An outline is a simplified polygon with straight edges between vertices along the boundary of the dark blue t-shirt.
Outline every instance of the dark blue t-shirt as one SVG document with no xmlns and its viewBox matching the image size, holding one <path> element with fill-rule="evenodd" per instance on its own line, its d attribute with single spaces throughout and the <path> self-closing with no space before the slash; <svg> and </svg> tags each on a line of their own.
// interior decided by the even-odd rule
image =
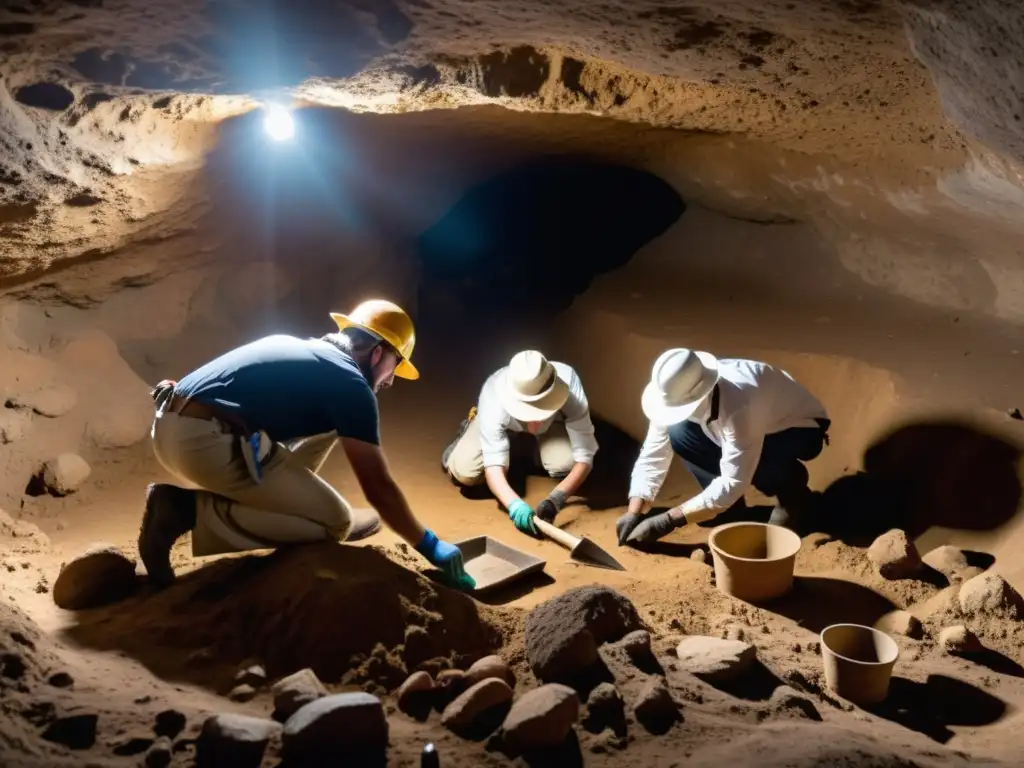
<svg viewBox="0 0 1024 768">
<path fill-rule="evenodd" d="M 334 431 L 339 435 L 379 445 L 379 415 L 376 395 L 350 355 L 326 341 L 275 334 L 240 347 L 213 360 L 181 379 L 174 390 L 177 394 L 236 414 L 250 431 L 263 430 L 274 441 L 285 441 Z"/>
</svg>

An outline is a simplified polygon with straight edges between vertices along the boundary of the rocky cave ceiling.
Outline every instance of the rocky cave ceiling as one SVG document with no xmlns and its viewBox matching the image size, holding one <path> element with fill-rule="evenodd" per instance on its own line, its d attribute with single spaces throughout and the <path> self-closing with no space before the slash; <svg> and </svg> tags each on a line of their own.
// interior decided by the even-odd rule
<svg viewBox="0 0 1024 768">
<path fill-rule="evenodd" d="M 1021 41 L 1024 37 L 1024 12 L 1014 0 L 716 0 L 607 2 L 519 0 L 299 0 L 154 2 L 145 0 L 4 0 L 0 19 L 0 286 L 23 284 L 64 265 L 102 257 L 130 243 L 153 242 L 193 224 L 204 200 L 188 183 L 218 139 L 219 124 L 273 98 L 357 111 L 403 113 L 490 104 L 524 112 L 592 114 L 623 123 L 756 140 L 815 158 L 837 158 L 867 179 L 876 171 L 895 174 L 913 195 L 981 153 L 1000 159 L 996 183 L 1013 191 L 1004 200 L 1021 199 L 1016 163 L 1024 160 Z"/>
</svg>

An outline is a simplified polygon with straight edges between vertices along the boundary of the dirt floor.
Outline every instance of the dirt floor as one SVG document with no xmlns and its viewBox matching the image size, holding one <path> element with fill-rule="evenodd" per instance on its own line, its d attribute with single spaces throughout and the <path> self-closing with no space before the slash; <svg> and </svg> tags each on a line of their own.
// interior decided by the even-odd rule
<svg viewBox="0 0 1024 768">
<path fill-rule="evenodd" d="M 900 344 L 898 314 L 864 321 L 827 355 L 815 335 L 823 325 L 777 313 L 767 325 L 751 295 L 709 329 L 696 285 L 693 302 L 673 312 L 671 327 L 657 321 L 658 284 L 643 280 L 659 257 L 654 247 L 614 274 L 601 279 L 565 314 L 508 333 L 467 331 L 462 343 L 481 352 L 462 358 L 458 380 L 437 375 L 453 362 L 449 333 L 425 332 L 417 354 L 425 377 L 381 394 L 384 445 L 400 483 L 421 517 L 447 540 L 489 535 L 547 561 L 542 575 L 473 602 L 413 575 L 425 564 L 385 530 L 364 543 L 195 562 L 185 539 L 176 549 L 175 564 L 189 575 L 161 595 L 146 590 L 110 607 L 75 613 L 55 608 L 51 591 L 63 563 L 95 542 L 109 542 L 133 556 L 145 483 L 165 478 L 145 442 L 88 455 L 93 473 L 80 491 L 67 497 L 25 496 L 4 530 L 0 650 L 4 660 L 5 724 L 0 742 L 15 757 L 4 765 L 136 765 L 153 739 L 158 715 L 172 709 L 187 718 L 174 739 L 174 765 L 190 765 L 199 728 L 209 713 L 232 711 L 267 717 L 274 707 L 265 688 L 244 704 L 227 699 L 236 672 L 258 661 L 272 680 L 309 666 L 335 691 L 363 688 L 387 697 L 391 733 L 389 765 L 414 765 L 425 742 L 436 743 L 444 766 L 501 765 L 508 758 L 444 729 L 436 712 L 422 723 L 396 710 L 393 691 L 422 659 L 433 673 L 496 651 L 515 667 L 520 693 L 536 685 L 523 648 L 523 623 L 529 609 L 575 586 L 604 583 L 628 595 L 653 634 L 655 653 L 684 719 L 659 736 L 632 722 L 624 738 L 578 726 L 576 759 L 586 764 L 719 765 L 724 760 L 774 766 L 1011 764 L 1017 761 L 1024 672 L 1020 665 L 1024 623 L 999 614 L 963 614 L 949 579 L 930 568 L 909 579 L 885 580 L 865 554 L 873 537 L 898 523 L 927 550 L 950 542 L 965 548 L 972 567 L 991 568 L 1021 587 L 1019 445 L 1024 428 L 1001 410 L 1017 369 L 986 363 L 1014 358 L 1001 337 L 980 327 L 956 339 L 944 334 Z M 715 590 L 711 565 L 691 556 L 705 550 L 709 527 L 680 531 L 647 553 L 616 547 L 614 528 L 641 425 L 636 394 L 658 346 L 698 335 L 705 347 L 726 354 L 751 354 L 783 364 L 820 395 L 834 417 L 833 444 L 812 467 L 814 485 L 826 491 L 830 511 L 819 532 L 804 538 L 793 594 L 761 609 L 729 598 Z M 580 567 L 556 544 L 519 535 L 493 500 L 468 499 L 450 486 L 439 468 L 439 456 L 484 376 L 518 345 L 543 336 L 564 360 L 572 354 L 599 414 L 602 454 L 585 499 L 562 513 L 558 524 L 605 547 L 626 567 L 622 572 Z M 841 621 L 886 627 L 906 610 L 924 625 L 917 639 L 893 633 L 902 649 L 888 701 L 870 711 L 855 707 L 824 689 L 818 632 Z M 676 668 L 671 653 L 686 634 L 745 638 L 756 646 L 760 666 L 737 683 L 714 687 Z M 71 751 L 39 737 L 47 722 L 69 714 L 98 714 L 95 742 Z M 966 623 L 986 649 L 969 657 L 949 655 L 937 639 L 942 628 Z M 937 385 L 930 362 L 967 343 L 978 362 L 972 368 L 948 367 L 956 386 Z M 340 453 L 329 460 L 323 474 L 357 504 L 364 503 Z M 608 662 L 627 705 L 652 672 Z M 694 484 L 675 466 L 663 496 L 666 503 L 685 498 Z M 409 626 L 424 627 L 434 643 L 428 651 L 410 651 Z M 527 499 L 541 499 L 553 481 L 529 477 Z M 829 326 L 844 328 L 855 318 L 833 305 Z M 951 412 L 951 393 L 970 391 Z M 618 365 L 608 366 L 608 343 L 616 349 Z M 878 332 L 893 344 L 879 354 Z M 229 339 L 203 338 L 203 350 Z M 277 764 L 273 743 L 264 764 Z"/>
</svg>

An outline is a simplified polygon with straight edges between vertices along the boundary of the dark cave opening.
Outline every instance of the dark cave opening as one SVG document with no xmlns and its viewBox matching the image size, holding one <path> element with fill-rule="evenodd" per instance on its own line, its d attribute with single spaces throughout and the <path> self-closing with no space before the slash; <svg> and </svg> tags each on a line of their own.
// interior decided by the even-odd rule
<svg viewBox="0 0 1024 768">
<path fill-rule="evenodd" d="M 469 189 L 445 215 L 418 238 L 417 249 L 423 265 L 424 293 L 443 283 L 455 284 L 460 299 L 468 309 L 516 308 L 555 311 L 566 308 L 599 275 L 623 266 L 640 248 L 663 233 L 681 217 L 687 207 L 671 185 L 652 173 L 599 159 L 566 155 L 536 157 Z"/>
</svg>

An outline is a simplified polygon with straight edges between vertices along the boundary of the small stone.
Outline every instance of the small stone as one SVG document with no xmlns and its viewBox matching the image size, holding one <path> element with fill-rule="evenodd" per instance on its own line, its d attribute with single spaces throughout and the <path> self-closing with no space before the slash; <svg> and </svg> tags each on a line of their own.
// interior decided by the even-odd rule
<svg viewBox="0 0 1024 768">
<path fill-rule="evenodd" d="M 618 732 L 624 728 L 624 703 L 620 693 L 614 684 L 605 682 L 598 685 L 591 692 L 587 702 L 587 714 L 585 725 L 591 731 L 598 733 L 609 727 Z"/>
<path fill-rule="evenodd" d="M 473 663 L 466 672 L 465 677 L 469 686 L 491 677 L 502 679 L 513 689 L 516 684 L 515 676 L 508 664 L 499 655 L 491 655 L 482 658 Z"/>
<path fill-rule="evenodd" d="M 904 531 L 897 529 L 893 529 L 875 539 L 868 551 L 868 557 L 875 565 L 882 576 L 890 580 L 898 580 L 912 577 L 919 573 L 921 566 L 921 559 L 912 541 L 909 540 Z"/>
<path fill-rule="evenodd" d="M 47 490 L 56 495 L 61 496 L 70 494 L 78 490 L 91 473 L 91 469 L 84 459 L 73 453 L 64 453 L 45 463 L 42 472 L 42 480 Z"/>
<path fill-rule="evenodd" d="M 305 668 L 277 681 L 271 688 L 271 692 L 274 698 L 274 719 L 283 722 L 287 721 L 297 710 L 309 703 L 328 695 L 327 690 L 311 668 Z"/>
<path fill-rule="evenodd" d="M 228 698 L 236 702 L 246 702 L 250 701 L 256 696 L 257 692 L 255 688 L 247 684 L 243 684 L 234 687 L 228 694 Z"/>
<path fill-rule="evenodd" d="M 49 685 L 58 688 L 67 688 L 73 686 L 74 681 L 71 675 L 66 672 L 59 672 L 50 676 L 48 680 Z"/>
<path fill-rule="evenodd" d="M 923 556 L 922 560 L 925 564 L 944 575 L 951 584 L 963 581 L 961 574 L 970 567 L 964 553 L 956 547 L 946 545 L 934 549 Z"/>
<path fill-rule="evenodd" d="M 259 768 L 266 748 L 271 738 L 281 730 L 281 725 L 272 721 L 243 715 L 223 713 L 209 718 L 205 721 L 196 744 L 196 765 L 200 768 L 217 768 L 228 765 L 239 768 Z"/>
<path fill-rule="evenodd" d="M 442 725 L 454 731 L 472 728 L 488 712 L 506 704 L 512 700 L 513 696 L 512 690 L 505 681 L 497 678 L 488 678 L 469 687 L 445 708 L 441 718 Z"/>
<path fill-rule="evenodd" d="M 641 661 L 649 659 L 652 653 L 651 644 L 651 636 L 649 632 L 645 630 L 636 630 L 629 633 L 616 644 L 623 649 L 634 662 Z"/>
<path fill-rule="evenodd" d="M 51 723 L 42 734 L 42 739 L 63 745 L 73 750 L 83 750 L 90 749 L 96 743 L 96 735 L 98 714 L 77 714 L 58 718 Z"/>
<path fill-rule="evenodd" d="M 682 640 L 676 648 L 681 668 L 708 682 L 715 683 L 725 682 L 737 678 L 753 665 L 756 658 L 756 647 L 745 642 L 702 636 L 690 636 Z"/>
<path fill-rule="evenodd" d="M 435 695 L 437 704 L 441 708 L 446 706 L 469 687 L 465 671 L 449 669 L 438 673 L 435 678 Z"/>
<path fill-rule="evenodd" d="M 1008 409 L 1007 413 L 1010 418 L 1016 420 L 1024 420 L 1024 415 L 1019 408 L 1015 407 Z"/>
<path fill-rule="evenodd" d="M 987 572 L 969 579 L 961 585 L 958 597 L 961 610 L 968 615 L 1007 615 L 1013 618 L 1020 618 L 1022 599 L 1015 589 L 998 574 Z"/>
<path fill-rule="evenodd" d="M 170 764 L 173 758 L 171 741 L 167 736 L 162 736 L 157 739 L 147 752 L 144 761 L 145 768 L 167 768 Z"/>
<path fill-rule="evenodd" d="M 564 742 L 579 715 L 580 702 L 576 691 L 567 686 L 555 683 L 544 685 L 523 695 L 513 705 L 502 726 L 503 743 L 513 751 L 519 752 L 557 747 Z"/>
<path fill-rule="evenodd" d="M 939 643 L 943 650 L 950 654 L 966 654 L 979 652 L 984 649 L 977 636 L 964 625 L 958 625 L 944 628 L 939 635 Z"/>
<path fill-rule="evenodd" d="M 658 735 L 666 733 L 674 723 L 680 719 L 679 708 L 665 684 L 661 679 L 651 677 L 640 692 L 633 707 L 635 717 L 640 724 L 651 733 Z"/>
<path fill-rule="evenodd" d="M 114 746 L 113 753 L 118 756 L 133 756 L 141 754 L 147 751 L 154 743 L 155 739 L 148 737 L 140 737 L 136 736 L 125 739 Z"/>
<path fill-rule="evenodd" d="M 256 664 L 241 670 L 236 674 L 235 683 L 239 685 L 249 685 L 255 688 L 259 688 L 265 685 L 267 677 L 266 672 L 263 666 Z"/>
<path fill-rule="evenodd" d="M 876 624 L 876 628 L 887 633 L 901 635 L 913 639 L 921 639 L 923 635 L 923 626 L 917 618 L 905 610 L 896 610 L 883 617 Z"/>
<path fill-rule="evenodd" d="M 707 559 L 707 553 L 702 549 L 699 548 L 692 551 L 689 557 L 692 560 L 699 563 L 706 563 Z"/>
<path fill-rule="evenodd" d="M 186 716 L 182 713 L 173 709 L 163 711 L 157 714 L 154 726 L 154 733 L 159 737 L 165 736 L 171 739 L 175 738 L 185 729 L 187 722 Z"/>
<path fill-rule="evenodd" d="M 397 705 L 400 710 L 415 717 L 420 717 L 429 711 L 434 689 L 434 682 L 429 673 L 422 671 L 418 671 L 409 676 L 399 689 L 397 693 Z"/>
<path fill-rule="evenodd" d="M 326 696 L 303 706 L 289 718 L 284 727 L 282 756 L 287 764 L 358 764 L 358 760 L 379 760 L 387 746 L 389 727 L 382 703 L 376 696 L 362 692 L 350 692 Z"/>
<path fill-rule="evenodd" d="M 77 403 L 77 394 L 75 390 L 65 385 L 57 385 L 40 389 L 30 393 L 9 398 L 6 403 L 9 408 L 23 408 L 30 409 L 41 415 L 52 418 L 59 417 L 69 412 Z"/>
</svg>

